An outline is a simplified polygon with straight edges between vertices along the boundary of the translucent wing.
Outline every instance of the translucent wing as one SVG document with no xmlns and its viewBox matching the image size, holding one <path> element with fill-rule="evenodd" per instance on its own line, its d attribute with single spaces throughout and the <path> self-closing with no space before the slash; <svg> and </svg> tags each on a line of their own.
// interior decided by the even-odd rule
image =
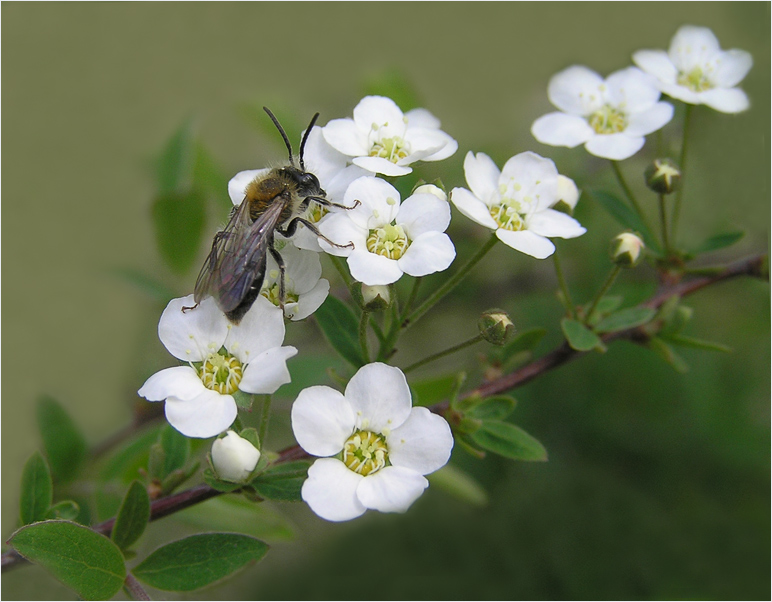
<svg viewBox="0 0 772 602">
<path fill-rule="evenodd" d="M 275 200 L 253 223 L 250 217 L 249 202 L 245 199 L 233 212 L 226 227 L 215 236 L 211 250 L 203 265 L 195 286 L 194 296 L 197 303 L 209 296 L 213 297 L 222 311 L 227 314 L 239 306 L 251 289 L 260 287 L 265 275 L 266 255 L 273 239 L 273 234 L 285 204 Z"/>
</svg>

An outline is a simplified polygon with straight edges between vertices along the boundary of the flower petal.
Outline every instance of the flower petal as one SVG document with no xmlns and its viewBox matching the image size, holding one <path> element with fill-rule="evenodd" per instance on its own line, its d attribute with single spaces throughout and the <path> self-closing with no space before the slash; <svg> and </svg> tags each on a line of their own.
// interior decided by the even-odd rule
<svg viewBox="0 0 772 602">
<path fill-rule="evenodd" d="M 368 96 L 363 98 L 353 110 L 353 119 L 359 131 L 366 133 L 380 127 L 379 137 L 391 137 L 396 136 L 403 137 L 407 126 L 405 118 L 402 111 L 391 98 L 380 96 Z"/>
<path fill-rule="evenodd" d="M 412 168 L 395 164 L 382 157 L 359 156 L 352 159 L 352 163 L 370 172 L 382 174 L 388 176 L 400 176 L 408 174 L 412 172 Z"/>
<path fill-rule="evenodd" d="M 326 215 L 319 223 L 318 228 L 323 235 L 340 246 L 332 246 L 322 238 L 318 237 L 318 244 L 326 253 L 337 256 L 348 257 L 356 249 L 366 249 L 367 230 L 355 224 L 345 212 Z M 353 243 L 353 248 L 347 245 Z"/>
<path fill-rule="evenodd" d="M 391 223 L 395 218 L 400 207 L 400 194 L 391 184 L 379 178 L 371 176 L 365 176 L 353 181 L 347 189 L 344 199 L 344 204 L 353 208 L 342 213 L 358 226 L 364 229 L 373 229 Z"/>
<path fill-rule="evenodd" d="M 674 108 L 670 103 L 664 102 L 658 102 L 646 110 L 628 115 L 628 124 L 624 132 L 628 136 L 644 136 L 653 132 L 661 128 L 669 122 L 673 118 Z"/>
<path fill-rule="evenodd" d="M 491 205 L 497 197 L 497 192 L 500 170 L 493 161 L 487 154 L 480 152 L 475 155 L 470 150 L 465 157 L 464 164 L 465 177 L 471 191 L 477 198 L 487 205 Z"/>
<path fill-rule="evenodd" d="M 644 71 L 654 76 L 660 81 L 675 84 L 677 77 L 677 71 L 666 52 L 662 50 L 641 50 L 633 53 L 633 62 Z"/>
<path fill-rule="evenodd" d="M 180 400 L 170 396 L 166 401 L 165 414 L 168 422 L 184 436 L 196 438 L 207 438 L 215 436 L 229 428 L 233 423 L 238 413 L 235 401 L 231 395 L 224 395 L 205 388 L 197 397 L 187 400 Z"/>
<path fill-rule="evenodd" d="M 451 191 L 450 200 L 462 214 L 479 224 L 491 229 L 496 229 L 498 226 L 485 203 L 474 195 L 469 190 L 462 188 L 455 188 Z"/>
<path fill-rule="evenodd" d="M 699 101 L 704 104 L 718 111 L 726 113 L 738 113 L 748 109 L 750 105 L 748 98 L 745 92 L 738 88 L 723 89 L 721 88 L 716 88 L 698 94 Z"/>
<path fill-rule="evenodd" d="M 353 433 L 356 419 L 350 404 L 340 392 L 325 386 L 313 386 L 302 390 L 292 406 L 291 417 L 293 433 L 300 446 L 308 453 L 317 456 L 330 456 L 340 452 L 349 436 Z"/>
<path fill-rule="evenodd" d="M 671 60 L 679 71 L 687 73 L 691 71 L 696 67 L 704 67 L 714 54 L 720 51 L 720 45 L 713 32 L 709 28 L 686 25 L 679 28 L 672 40 L 668 53 Z"/>
<path fill-rule="evenodd" d="M 308 471 L 308 478 L 303 484 L 301 491 L 301 497 L 317 515 L 326 520 L 337 522 L 349 520 L 362 515 L 366 510 L 365 506 L 360 502 L 357 496 L 357 489 L 364 477 L 350 470 L 339 460 L 331 458 L 322 458 L 315 461 Z"/>
<path fill-rule="evenodd" d="M 577 65 L 568 68 L 558 73 L 551 78 L 548 87 L 548 96 L 551 103 L 562 111 L 569 114 L 583 116 L 595 112 L 603 106 L 603 100 L 601 91 L 604 81 L 596 72 L 586 67 Z"/>
<path fill-rule="evenodd" d="M 345 155 L 355 157 L 369 154 L 369 148 L 366 133 L 360 131 L 357 127 L 352 119 L 348 118 L 331 120 L 322 130 L 325 141 L 336 150 Z"/>
<path fill-rule="evenodd" d="M 428 232 L 443 232 L 447 229 L 451 218 L 450 205 L 446 202 L 432 194 L 425 193 L 423 194 L 415 194 L 405 200 L 400 206 L 396 218 L 396 223 L 402 226 L 410 239 L 415 240 L 421 235 Z"/>
<path fill-rule="evenodd" d="M 503 242 L 514 249 L 539 259 L 543 259 L 553 254 L 555 247 L 553 243 L 548 239 L 528 230 L 516 231 L 505 230 L 500 228 L 496 232 L 496 236 Z"/>
<path fill-rule="evenodd" d="M 557 199 L 557 182 L 558 172 L 554 162 L 535 153 L 529 151 L 517 154 L 508 160 L 504 166 L 499 180 L 501 186 L 506 186 L 505 196 L 516 200 L 529 210 L 550 207 Z"/>
<path fill-rule="evenodd" d="M 592 154 L 599 157 L 615 160 L 622 160 L 628 158 L 633 155 L 641 149 L 645 142 L 645 138 L 642 136 L 638 137 L 628 136 L 622 133 L 617 134 L 599 135 L 591 139 L 585 145 L 586 150 Z"/>
<path fill-rule="evenodd" d="M 540 117 L 532 124 L 531 132 L 535 139 L 544 144 L 573 148 L 587 141 L 596 134 L 583 117 L 556 112 Z"/>
<path fill-rule="evenodd" d="M 362 479 L 357 488 L 357 496 L 362 504 L 367 508 L 377 510 L 381 512 L 405 512 L 429 485 L 425 477 L 412 470 L 395 466 L 389 466 Z"/>
<path fill-rule="evenodd" d="M 745 77 L 753 65 L 753 61 L 752 57 L 748 52 L 737 49 L 719 52 L 713 60 L 715 66 L 715 70 L 712 79 L 717 86 L 725 88 L 732 88 L 741 82 Z"/>
<path fill-rule="evenodd" d="M 366 251 L 357 249 L 350 254 L 348 258 L 348 264 L 352 277 L 358 281 L 370 286 L 383 285 L 390 284 L 400 279 L 403 273 L 396 260 L 392 259 Z"/>
<path fill-rule="evenodd" d="M 312 314 L 321 306 L 328 296 L 330 287 L 329 281 L 325 279 L 320 279 L 316 284 L 313 289 L 301 295 L 296 304 L 285 304 L 285 316 L 293 321 L 303 320 Z"/>
<path fill-rule="evenodd" d="M 150 401 L 162 401 L 172 396 L 182 400 L 192 399 L 200 394 L 205 388 L 196 371 L 191 366 L 178 366 L 161 370 L 149 377 L 139 390 L 138 395 Z"/>
<path fill-rule="evenodd" d="M 182 298 L 172 299 L 164 310 L 158 324 L 158 334 L 161 341 L 170 353 L 181 360 L 192 362 L 201 361 L 208 355 L 220 349 L 228 336 L 229 323 L 212 298 L 206 298 L 196 306 L 193 294 Z"/>
<path fill-rule="evenodd" d="M 447 269 L 453 261 L 456 255 L 455 248 L 448 235 L 442 232 L 426 232 L 413 241 L 403 256 L 397 262 L 401 271 L 415 277 L 420 277 Z"/>
<path fill-rule="evenodd" d="M 423 475 L 433 472 L 445 465 L 449 460 L 454 441 L 449 425 L 445 419 L 423 407 L 414 407 L 406 421 L 386 438 L 391 463 L 395 466 L 411 469 Z"/>
<path fill-rule="evenodd" d="M 318 126 L 314 126 L 308 136 L 304 150 L 304 154 L 303 159 L 307 170 L 316 175 L 320 182 L 323 188 L 327 189 L 328 182 L 344 169 L 348 161 L 348 157 L 334 148 L 325 140 L 322 128 Z"/>
<path fill-rule="evenodd" d="M 229 325 L 229 332 L 224 345 L 228 351 L 244 364 L 248 364 L 267 350 L 277 348 L 283 344 L 285 333 L 285 328 L 282 310 L 260 294 L 238 325 Z"/>
<path fill-rule="evenodd" d="M 404 114 L 407 119 L 409 128 L 416 127 L 435 129 L 439 129 L 441 125 L 440 120 L 435 117 L 431 112 L 424 108 L 415 108 Z"/>
<path fill-rule="evenodd" d="M 558 237 L 566 239 L 573 238 L 580 236 L 587 231 L 578 221 L 564 213 L 551 209 L 547 209 L 536 213 L 528 220 L 528 229 L 536 234 L 546 237 Z"/>
<path fill-rule="evenodd" d="M 381 363 L 371 363 L 360 368 L 346 386 L 345 395 L 356 415 L 357 428 L 381 433 L 398 427 L 408 418 L 412 405 L 410 390 L 404 375 L 398 368 Z"/>
<path fill-rule="evenodd" d="M 607 89 L 605 95 L 607 100 L 612 106 L 622 108 L 627 115 L 636 113 L 650 108 L 659 100 L 661 94 L 655 77 L 635 67 L 629 67 L 611 74 L 606 80 Z"/>
<path fill-rule="evenodd" d="M 266 350 L 254 357 L 244 371 L 239 387 L 243 391 L 254 394 L 272 394 L 283 385 L 292 381 L 286 365 L 287 360 L 297 354 L 297 348 L 290 346 L 277 347 Z"/>
</svg>

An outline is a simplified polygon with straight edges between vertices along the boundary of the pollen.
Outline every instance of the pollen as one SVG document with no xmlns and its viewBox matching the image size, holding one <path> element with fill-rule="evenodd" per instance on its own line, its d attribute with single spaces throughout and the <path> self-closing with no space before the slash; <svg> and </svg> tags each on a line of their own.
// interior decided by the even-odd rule
<svg viewBox="0 0 772 602">
<path fill-rule="evenodd" d="M 358 430 L 344 443 L 342 461 L 352 471 L 363 476 L 375 473 L 387 465 L 388 457 L 388 449 L 384 436 L 371 431 Z"/>
<path fill-rule="evenodd" d="M 503 199 L 500 204 L 493 205 L 489 208 L 489 212 L 500 228 L 513 231 L 518 231 L 526 229 L 525 216 L 522 211 L 520 202 L 510 199 Z"/>
<path fill-rule="evenodd" d="M 389 138 L 382 138 L 374 142 L 369 153 L 370 157 L 379 157 L 384 158 L 393 163 L 396 163 L 409 155 L 409 149 L 407 143 L 400 137 L 396 136 Z"/>
<path fill-rule="evenodd" d="M 624 131 L 628 124 L 625 113 L 609 105 L 605 105 L 588 117 L 588 124 L 599 134 L 609 134 L 618 133 Z"/>
<path fill-rule="evenodd" d="M 411 244 L 401 225 L 385 225 L 383 227 L 371 230 L 366 241 L 367 250 L 372 253 L 396 260 L 402 257 Z"/>
<path fill-rule="evenodd" d="M 243 376 L 243 367 L 240 361 L 230 354 L 222 355 L 218 353 L 211 353 L 204 361 L 199 370 L 199 375 L 205 387 L 224 395 L 230 395 L 234 393 L 238 390 L 238 386 Z"/>
</svg>

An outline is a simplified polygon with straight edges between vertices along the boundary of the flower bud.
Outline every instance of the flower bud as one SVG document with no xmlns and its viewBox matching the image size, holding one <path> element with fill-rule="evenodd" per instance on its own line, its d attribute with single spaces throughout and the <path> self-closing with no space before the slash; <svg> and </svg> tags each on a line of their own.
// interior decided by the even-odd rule
<svg viewBox="0 0 772 602">
<path fill-rule="evenodd" d="M 645 246 L 642 240 L 637 234 L 630 232 L 623 232 L 614 238 L 611 243 L 610 254 L 612 261 L 621 267 L 630 268 L 634 267 L 639 263 Z"/>
<path fill-rule="evenodd" d="M 447 201 L 447 195 L 442 189 L 437 186 L 433 184 L 424 184 L 415 188 L 412 192 L 412 194 L 431 194 L 439 198 L 444 201 Z"/>
<path fill-rule="evenodd" d="M 493 309 L 487 311 L 482 314 L 478 322 L 478 326 L 480 333 L 484 339 L 492 344 L 499 346 L 503 346 L 510 335 L 514 333 L 515 327 L 509 316 L 505 311 L 498 309 Z"/>
<path fill-rule="evenodd" d="M 255 468 L 260 457 L 260 451 L 249 442 L 233 431 L 228 431 L 225 437 L 217 439 L 213 442 L 211 454 L 213 468 L 221 480 L 233 482 L 243 482 Z"/>
<path fill-rule="evenodd" d="M 381 311 L 387 309 L 391 303 L 391 295 L 389 286 L 385 285 L 379 285 L 371 286 L 363 284 L 361 286 L 362 305 L 364 309 L 371 312 L 376 311 Z"/>
<path fill-rule="evenodd" d="M 566 176 L 558 175 L 557 200 L 552 206 L 552 209 L 571 215 L 572 215 L 580 196 L 580 193 L 574 181 Z"/>
<path fill-rule="evenodd" d="M 647 187 L 660 194 L 669 194 L 680 188 L 681 173 L 677 165 L 671 159 L 655 159 L 646 169 L 644 173 L 645 180 Z"/>
</svg>

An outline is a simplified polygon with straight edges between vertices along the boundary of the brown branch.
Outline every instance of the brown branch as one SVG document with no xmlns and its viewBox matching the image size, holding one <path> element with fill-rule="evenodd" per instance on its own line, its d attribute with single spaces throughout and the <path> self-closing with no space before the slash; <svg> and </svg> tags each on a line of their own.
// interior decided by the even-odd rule
<svg viewBox="0 0 772 602">
<path fill-rule="evenodd" d="M 711 285 L 740 276 L 750 276 L 768 279 L 766 255 L 758 255 L 729 264 L 711 274 L 694 278 L 660 290 L 641 306 L 657 309 L 674 296 L 684 297 Z M 574 350 L 565 343 L 546 355 L 506 375 L 488 382 L 464 394 L 463 399 L 473 396 L 484 397 L 503 393 L 523 385 L 541 375 L 585 354 Z M 155 501 L 151 505 L 151 521 L 159 519 L 223 493 L 204 484 Z M 642 331 L 637 327 L 603 335 L 601 339 L 605 344 L 620 339 L 640 339 Z M 308 454 L 298 446 L 292 446 L 281 451 L 275 463 L 281 463 L 308 458 Z M 12 550 L 2 555 L 2 572 L 26 564 L 26 560 Z M 112 518 L 91 528 L 98 532 L 109 537 L 116 518 Z M 431 407 L 432 412 L 441 413 L 447 411 L 449 403 L 445 401 Z"/>
</svg>

